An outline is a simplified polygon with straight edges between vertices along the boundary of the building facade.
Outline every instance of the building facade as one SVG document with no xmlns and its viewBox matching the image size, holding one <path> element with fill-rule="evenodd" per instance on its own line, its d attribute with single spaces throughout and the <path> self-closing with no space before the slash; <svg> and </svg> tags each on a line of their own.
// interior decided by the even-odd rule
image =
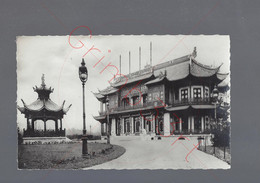
<svg viewBox="0 0 260 183">
<path fill-rule="evenodd" d="M 110 131 L 111 135 L 135 135 L 146 134 L 166 136 L 181 134 L 209 134 L 211 131 L 210 121 L 214 118 L 214 113 L 216 109 L 211 97 L 213 89 L 225 79 L 228 74 L 224 74 L 219 72 L 221 65 L 217 67 L 208 66 L 200 63 L 195 59 L 196 55 L 196 49 L 189 55 L 163 63 L 154 66 L 148 65 L 143 69 L 133 73 L 123 76 L 117 77 L 109 87 L 94 94 L 100 103 L 100 107 L 99 116 L 93 117 L 101 123 L 101 134 L 106 136 L 108 120 L 109 121 Z"/>
</svg>

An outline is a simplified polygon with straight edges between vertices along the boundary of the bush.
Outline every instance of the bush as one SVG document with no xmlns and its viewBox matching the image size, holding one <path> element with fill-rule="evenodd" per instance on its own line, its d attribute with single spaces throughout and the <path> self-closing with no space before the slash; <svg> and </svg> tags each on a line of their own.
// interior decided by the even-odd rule
<svg viewBox="0 0 260 183">
<path fill-rule="evenodd" d="M 214 138 L 212 138 L 212 140 L 213 146 L 218 147 L 229 147 L 230 143 L 230 128 L 228 127 L 222 130 L 216 129 L 213 130 Z"/>
</svg>

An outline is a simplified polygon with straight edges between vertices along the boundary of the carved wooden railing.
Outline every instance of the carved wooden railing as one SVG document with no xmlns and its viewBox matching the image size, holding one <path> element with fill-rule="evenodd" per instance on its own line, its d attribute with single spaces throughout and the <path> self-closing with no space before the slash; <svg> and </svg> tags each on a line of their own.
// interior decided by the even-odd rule
<svg viewBox="0 0 260 183">
<path fill-rule="evenodd" d="M 189 99 L 175 100 L 172 105 L 173 106 L 177 106 L 192 105 L 199 105 L 212 104 L 212 99 L 210 98 L 191 98 Z"/>
</svg>

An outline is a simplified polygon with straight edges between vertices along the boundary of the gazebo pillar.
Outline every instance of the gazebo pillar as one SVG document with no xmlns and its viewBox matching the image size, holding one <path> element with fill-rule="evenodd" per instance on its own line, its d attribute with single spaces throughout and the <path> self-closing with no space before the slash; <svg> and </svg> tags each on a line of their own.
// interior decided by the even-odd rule
<svg viewBox="0 0 260 183">
<path fill-rule="evenodd" d="M 57 133 L 58 129 L 58 120 L 56 118 L 55 123 L 55 130 Z"/>
<path fill-rule="evenodd" d="M 60 130 L 62 130 L 62 119 L 60 119 Z"/>
<path fill-rule="evenodd" d="M 44 119 L 44 132 L 46 132 L 46 119 Z"/>
<path fill-rule="evenodd" d="M 27 118 L 27 130 L 30 129 L 30 125 L 29 118 Z"/>
<path fill-rule="evenodd" d="M 32 128 L 33 132 L 34 130 L 34 121 L 36 120 L 32 119 L 31 118 Z"/>
</svg>

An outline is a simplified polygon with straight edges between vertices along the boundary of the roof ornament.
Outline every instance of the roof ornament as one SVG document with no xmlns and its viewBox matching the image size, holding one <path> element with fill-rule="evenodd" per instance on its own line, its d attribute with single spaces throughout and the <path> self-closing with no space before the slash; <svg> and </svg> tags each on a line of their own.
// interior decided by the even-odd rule
<svg viewBox="0 0 260 183">
<path fill-rule="evenodd" d="M 45 81 L 44 75 L 43 73 L 41 78 L 42 82 L 41 86 L 42 84 L 42 87 L 45 87 L 46 86 Z"/>
<path fill-rule="evenodd" d="M 194 59 L 197 55 L 197 51 L 195 46 L 194 49 L 191 55 Z"/>
<path fill-rule="evenodd" d="M 165 76 L 167 76 L 167 70 L 165 68 L 164 75 Z"/>
</svg>

